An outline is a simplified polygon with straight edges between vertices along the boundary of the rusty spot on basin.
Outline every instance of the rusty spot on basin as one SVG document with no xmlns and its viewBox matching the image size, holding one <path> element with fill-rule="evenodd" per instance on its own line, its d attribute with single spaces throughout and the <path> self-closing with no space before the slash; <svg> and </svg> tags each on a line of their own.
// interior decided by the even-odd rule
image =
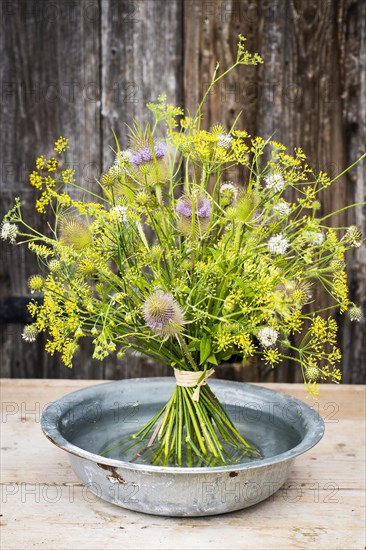
<svg viewBox="0 0 366 550">
<path fill-rule="evenodd" d="M 98 466 L 102 469 L 107 471 L 111 473 L 111 475 L 106 475 L 107 479 L 113 483 L 119 483 L 123 484 L 127 482 L 118 474 L 116 467 L 111 466 L 105 464 L 97 463 L 97 467 Z"/>
</svg>

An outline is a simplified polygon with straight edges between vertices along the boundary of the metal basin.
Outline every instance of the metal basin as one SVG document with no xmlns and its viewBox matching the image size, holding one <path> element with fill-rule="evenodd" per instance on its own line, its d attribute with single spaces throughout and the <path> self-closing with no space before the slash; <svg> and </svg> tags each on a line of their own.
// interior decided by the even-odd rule
<svg viewBox="0 0 366 550">
<path fill-rule="evenodd" d="M 47 438 L 61 448 L 68 452 L 74 472 L 92 493 L 119 506 L 145 513 L 168 516 L 198 516 L 219 514 L 238 510 L 255 504 L 269 497 L 283 485 L 295 457 L 309 450 L 323 437 L 324 423 L 318 413 L 302 402 L 290 396 L 263 387 L 228 381 L 214 380 L 209 384 L 225 407 L 241 433 L 262 452 L 262 458 L 253 460 L 244 458 L 236 465 L 199 468 L 155 466 L 128 461 L 137 453 L 117 446 L 108 456 L 100 454 L 135 432 L 169 399 L 175 383 L 173 378 L 142 378 L 101 384 L 71 393 L 49 405 L 42 415 L 41 426 Z"/>
</svg>

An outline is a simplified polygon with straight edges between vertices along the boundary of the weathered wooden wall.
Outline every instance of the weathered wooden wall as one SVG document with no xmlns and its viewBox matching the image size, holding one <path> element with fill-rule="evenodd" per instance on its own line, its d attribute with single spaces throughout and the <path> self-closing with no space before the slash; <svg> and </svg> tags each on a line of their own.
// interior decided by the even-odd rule
<svg viewBox="0 0 366 550">
<path fill-rule="evenodd" d="M 243 111 L 241 124 L 252 134 L 267 136 L 276 133 L 276 139 L 292 146 L 301 144 L 313 165 L 335 173 L 364 153 L 366 138 L 366 2 L 361 0 L 79 0 L 46 2 L 38 0 L 3 0 L 1 7 L 0 62 L 1 76 L 1 217 L 16 196 L 22 194 L 26 218 L 37 224 L 32 204 L 32 192 L 27 183 L 27 175 L 32 168 L 36 154 L 47 152 L 58 135 L 69 136 L 73 144 L 72 161 L 85 186 L 93 189 L 95 178 L 112 160 L 112 127 L 122 138 L 125 124 L 135 118 L 146 119 L 145 103 L 166 92 L 170 102 L 193 109 L 210 79 L 216 61 L 227 67 L 235 54 L 238 32 L 247 36 L 250 48 L 261 53 L 266 63 L 258 69 L 241 67 L 209 97 L 205 112 L 207 125 L 220 121 L 230 126 L 239 110 Z M 91 359 L 90 344 L 83 344 L 74 369 L 70 371 L 42 351 L 41 345 L 30 346 L 21 342 L 21 323 L 3 323 L 0 327 L 1 376 L 97 378 L 115 378 L 168 374 L 167 367 L 133 356 L 119 362 L 113 357 L 99 363 Z M 36 270 L 35 260 L 25 251 L 1 244 L 0 298 L 26 295 L 26 279 Z M 354 325 L 341 318 L 344 381 L 358 383 L 365 381 L 365 321 Z M 324 211 L 341 207 L 347 203 L 365 200 L 366 162 L 339 182 L 334 192 L 324 199 Z M 351 297 L 366 308 L 366 252 L 364 247 L 350 255 Z M 365 210 L 359 208 L 351 213 L 340 214 L 336 221 L 339 226 L 355 223 L 365 230 Z M 241 379 L 257 379 L 261 373 L 231 368 L 219 374 Z M 279 380 L 296 380 L 298 376 L 288 368 L 269 374 Z"/>
</svg>

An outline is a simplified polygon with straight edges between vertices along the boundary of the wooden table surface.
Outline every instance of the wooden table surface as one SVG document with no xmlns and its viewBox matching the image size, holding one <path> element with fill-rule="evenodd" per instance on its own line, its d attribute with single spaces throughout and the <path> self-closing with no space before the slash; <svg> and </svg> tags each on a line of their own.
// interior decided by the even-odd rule
<svg viewBox="0 0 366 550">
<path fill-rule="evenodd" d="M 3 379 L 1 383 L 2 416 L 1 421 L 1 525 L 1 549 L 121 549 L 298 549 L 365 549 L 365 386 L 322 386 L 316 407 L 326 422 L 325 436 L 316 447 L 296 459 L 287 482 L 276 494 L 266 501 L 241 511 L 215 517 L 173 518 L 148 515 L 125 510 L 95 497 L 80 484 L 70 467 L 67 454 L 53 445 L 43 436 L 39 424 L 40 415 L 45 405 L 67 393 L 99 382 L 94 381 Z M 266 384 L 264 385 L 306 400 L 306 392 L 301 384 Z"/>
</svg>

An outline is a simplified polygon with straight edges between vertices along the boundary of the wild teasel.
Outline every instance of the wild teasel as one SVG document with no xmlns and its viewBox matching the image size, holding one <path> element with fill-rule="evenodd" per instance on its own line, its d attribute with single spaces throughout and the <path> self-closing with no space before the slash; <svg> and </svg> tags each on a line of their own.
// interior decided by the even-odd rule
<svg viewBox="0 0 366 550">
<path fill-rule="evenodd" d="M 238 188 L 230 181 L 228 181 L 221 184 L 219 194 L 220 192 L 220 202 L 222 207 L 225 207 L 230 206 L 234 203 L 238 196 Z"/>
<path fill-rule="evenodd" d="M 245 223 L 252 221 L 255 215 L 257 207 L 259 203 L 259 198 L 256 193 L 251 191 L 245 190 L 240 193 L 237 199 L 234 207 L 235 209 L 235 219 L 240 222 Z"/>
<path fill-rule="evenodd" d="M 151 145 L 148 140 L 144 139 L 137 142 L 130 158 L 130 162 L 134 170 L 134 174 L 141 184 L 145 184 L 148 186 L 153 186 L 166 183 L 169 178 L 169 172 L 166 157 L 167 150 L 165 144 L 161 142 L 155 142 Z"/>
<path fill-rule="evenodd" d="M 177 335 L 182 331 L 182 327 L 184 323 L 184 315 L 181 307 L 170 293 L 156 291 L 146 299 L 143 306 L 143 317 L 147 326 L 156 334 L 165 338 L 172 336 Z"/>
<path fill-rule="evenodd" d="M 60 236 L 62 241 L 77 251 L 81 251 L 88 247 L 92 245 L 93 239 L 90 229 L 84 221 L 76 217 L 72 216 L 65 216 L 61 221 L 60 228 Z"/>
<path fill-rule="evenodd" d="M 208 229 L 210 223 L 212 211 L 212 204 L 210 199 L 203 195 L 187 195 L 182 196 L 178 201 L 176 205 L 176 211 L 178 216 L 179 228 L 182 233 L 187 235 L 196 236 Z"/>
</svg>

